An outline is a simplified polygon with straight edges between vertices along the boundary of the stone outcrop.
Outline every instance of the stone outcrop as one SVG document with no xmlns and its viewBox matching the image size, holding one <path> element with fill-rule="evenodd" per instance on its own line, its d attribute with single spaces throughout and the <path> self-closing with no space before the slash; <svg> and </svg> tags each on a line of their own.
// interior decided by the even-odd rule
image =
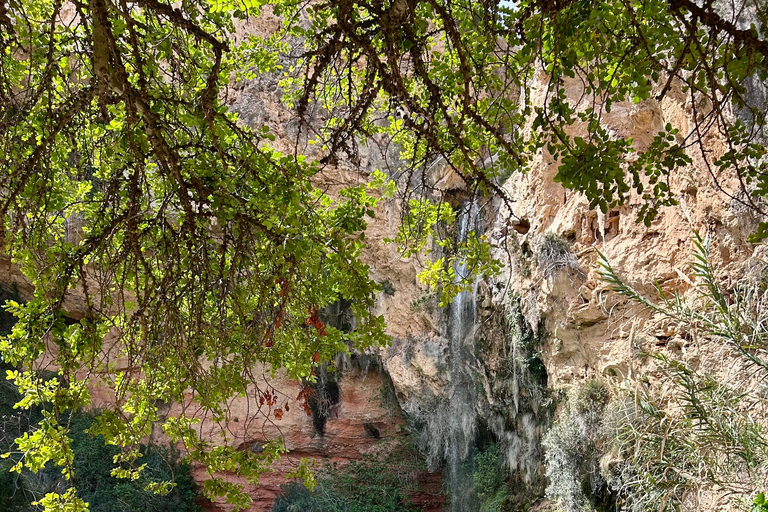
<svg viewBox="0 0 768 512">
<path fill-rule="evenodd" d="M 750 260 L 765 257 L 765 246 L 748 243 L 747 237 L 757 229 L 758 217 L 738 200 L 742 193 L 733 176 L 721 175 L 714 181 L 696 148 L 690 148 L 691 165 L 671 175 L 669 186 L 681 204 L 664 208 L 648 228 L 636 219 L 643 200 L 634 193 L 625 204 L 604 213 L 590 209 L 583 195 L 567 190 L 553 181 L 557 164 L 545 151 L 537 155 L 530 173 L 509 176 L 503 187 L 515 201 L 512 211 L 499 204 L 486 204 L 482 212 L 487 236 L 496 248 L 496 257 L 505 264 L 502 274 L 492 281 L 479 283 L 475 295 L 477 318 L 471 341 L 473 357 L 467 360 L 479 391 L 472 417 L 506 446 L 508 465 L 532 485 L 542 476 L 540 437 L 554 413 L 545 389 L 562 395 L 571 387 L 594 377 L 618 384 L 625 378 L 640 375 L 648 369 L 648 361 L 637 356 L 640 351 L 660 351 L 679 358 L 696 350 L 686 333 L 677 332 L 664 322 L 616 298 L 598 276 L 597 253 L 602 252 L 630 285 L 653 298 L 657 282 L 666 291 L 686 292 L 691 286 L 687 276 L 692 258 L 694 230 L 711 239 L 713 262 L 722 275 L 740 275 Z M 411 309 L 384 310 L 395 340 L 381 353 L 407 419 L 416 430 L 425 430 L 432 443 L 442 434 L 424 418 L 450 407 L 452 374 L 451 315 L 437 310 L 435 297 L 427 290 L 411 284 L 411 268 L 392 269 L 393 263 L 378 249 L 371 263 L 375 271 L 404 285 L 390 301 L 410 301 Z M 635 148 L 642 151 L 668 122 L 680 129 L 686 135 L 693 127 L 687 96 L 671 92 L 660 102 L 653 100 L 615 106 L 604 122 L 619 135 L 633 138 Z M 551 267 L 540 257 L 547 243 L 560 243 L 568 257 Z M 704 139 L 712 160 L 726 149 L 714 132 Z M 457 184 L 447 169 L 436 173 L 435 182 Z M 526 354 L 526 338 L 536 340 L 535 354 Z M 540 363 L 544 382 L 531 374 Z M 573 98 L 581 96 L 578 83 L 569 90 Z M 702 362 L 716 368 L 722 361 L 706 362 L 703 354 Z M 408 325 L 406 333 L 397 327 Z"/>
<path fill-rule="evenodd" d="M 357 369 L 346 372 L 338 382 L 339 400 L 331 409 L 322 434 L 318 432 L 312 417 L 299 407 L 290 408 L 279 421 L 258 417 L 246 423 L 245 418 L 254 416 L 253 412 L 259 408 L 258 401 L 251 397 L 233 400 L 228 407 L 230 419 L 223 429 L 240 450 L 259 450 L 266 441 L 280 437 L 289 451 L 271 470 L 260 478 L 258 486 L 253 486 L 233 475 L 224 475 L 227 480 L 244 484 L 254 501 L 250 510 L 254 512 L 271 509 L 272 503 L 283 485 L 288 483 L 286 475 L 296 468 L 301 458 L 315 459 L 321 468 L 322 461 L 344 463 L 378 451 L 384 446 L 403 441 L 406 434 L 403 421 L 395 404 L 389 403 L 382 392 L 388 385 L 379 371 L 373 367 L 367 371 Z M 294 381 L 279 378 L 269 381 L 277 393 L 289 400 L 294 398 L 302 388 Z M 204 420 L 200 427 L 204 436 L 215 441 L 223 427 L 209 420 Z M 206 468 L 197 466 L 192 473 L 201 482 L 209 477 Z M 233 507 L 217 502 L 211 510 L 228 511 Z M 414 501 L 430 503 L 430 496 L 426 493 L 414 497 Z M 179 413 L 177 404 L 169 409 L 168 414 Z"/>
</svg>

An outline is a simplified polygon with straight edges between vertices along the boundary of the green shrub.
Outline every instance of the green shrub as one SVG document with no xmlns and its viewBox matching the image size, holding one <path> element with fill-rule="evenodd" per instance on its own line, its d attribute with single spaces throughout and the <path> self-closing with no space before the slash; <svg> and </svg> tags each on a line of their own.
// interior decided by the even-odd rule
<svg viewBox="0 0 768 512">
<path fill-rule="evenodd" d="M 200 509 L 196 503 L 197 487 L 192 477 L 189 466 L 179 463 L 176 452 L 156 446 L 142 446 L 140 463 L 148 465 L 139 481 L 122 480 L 111 476 L 113 458 L 120 450 L 116 447 L 105 444 L 102 437 L 93 437 L 86 432 L 96 419 L 88 413 L 75 413 L 71 419 L 70 430 L 74 455 L 74 484 L 80 497 L 89 503 L 89 512 L 194 512 Z M 31 504 L 40 499 L 47 493 L 60 490 L 64 484 L 60 468 L 49 466 L 35 474 L 26 469 L 20 473 L 10 472 L 10 468 L 18 461 L 16 456 L 0 461 L 0 509 L 4 512 L 33 512 L 41 509 Z M 8 451 L 14 439 L 30 429 L 39 413 L 32 411 L 29 415 L 15 414 L 2 416 L 4 440 Z M 144 490 L 144 485 L 154 481 L 173 481 L 176 485 L 169 494 L 162 496 Z M 0 411 L 10 402 L 18 399 L 13 397 L 15 390 L 3 386 L 0 395 Z"/>
<path fill-rule="evenodd" d="M 725 289 L 710 261 L 708 241 L 695 234 L 695 251 L 690 282 L 695 283 L 688 295 L 666 294 L 658 288 L 658 300 L 650 300 L 623 282 L 601 254 L 601 276 L 614 290 L 666 320 L 671 328 L 696 341 L 701 359 L 679 360 L 664 354 L 653 354 L 657 367 L 656 375 L 669 387 L 663 391 L 639 382 L 627 382 L 624 399 L 612 403 L 606 434 L 612 442 L 613 463 L 607 465 L 610 484 L 620 495 L 627 510 L 676 510 L 695 507 L 701 492 L 712 492 L 723 501 L 741 507 L 767 485 L 768 459 L 768 401 L 762 384 L 768 377 L 768 361 L 765 356 L 768 345 L 768 288 L 765 277 L 766 263 L 754 262 L 741 279 L 730 276 L 735 285 Z"/>
<path fill-rule="evenodd" d="M 273 512 L 408 512 L 417 510 L 408 502 L 407 492 L 416 488 L 416 474 L 424 468 L 411 451 L 395 449 L 390 455 L 384 456 L 370 455 L 344 465 L 326 463 L 318 473 L 316 487 L 312 492 L 296 481 L 282 486 L 282 493 L 274 500 Z"/>
<path fill-rule="evenodd" d="M 502 444 L 497 442 L 489 445 L 483 450 L 477 453 L 474 458 L 474 470 L 473 477 L 475 493 L 480 503 L 480 512 L 505 512 L 509 496 L 506 482 L 508 474 L 505 464 L 505 457 Z"/>
<path fill-rule="evenodd" d="M 590 419 L 593 424 L 599 421 L 597 417 L 603 410 L 610 400 L 610 391 L 605 382 L 595 379 L 591 379 L 586 381 L 576 388 L 573 398 L 573 407 L 578 414 L 596 416 Z"/>
<path fill-rule="evenodd" d="M 474 481 L 475 491 L 481 500 L 487 499 L 493 496 L 496 492 L 504 483 L 506 472 L 504 466 L 504 458 L 501 443 L 494 443 L 484 450 L 478 453 L 475 457 L 475 469 L 473 477 Z"/>
<path fill-rule="evenodd" d="M 424 313 L 433 314 L 436 310 L 439 299 L 439 293 L 435 291 L 431 292 L 425 293 L 418 298 L 411 302 L 410 307 L 411 312 L 416 313 Z"/>
<path fill-rule="evenodd" d="M 549 483 L 546 492 L 548 497 L 556 501 L 564 512 L 579 512 L 595 510 L 606 505 L 610 507 L 613 498 L 607 492 L 606 481 L 601 477 L 599 461 L 601 453 L 603 412 L 610 399 L 610 393 L 606 384 L 596 380 L 589 380 L 573 390 L 569 395 L 561 416 L 545 435 L 542 443 L 545 450 L 546 473 Z"/>
<path fill-rule="evenodd" d="M 394 285 L 390 279 L 384 279 L 378 284 L 381 286 L 381 290 L 385 295 L 390 296 L 394 296 L 396 290 L 395 289 Z"/>
<path fill-rule="evenodd" d="M 74 467 L 74 485 L 83 499 L 90 504 L 89 512 L 192 512 L 200 510 L 196 502 L 197 495 L 196 488 L 189 466 L 178 462 L 178 454 L 174 451 L 153 445 L 141 446 L 143 456 L 138 462 L 147 466 L 138 482 L 116 478 L 110 475 L 113 468 L 113 457 L 119 453 L 119 448 L 105 444 L 101 436 L 93 437 L 87 431 L 95 421 L 95 417 L 89 414 L 79 413 L 73 416 L 71 423 L 72 448 L 75 454 Z M 158 495 L 144 489 L 149 482 L 173 481 L 176 485 L 168 495 Z"/>
<path fill-rule="evenodd" d="M 482 504 L 480 508 L 480 512 L 506 512 L 509 498 L 509 490 L 505 487 L 501 487 L 495 491 L 495 493 L 487 498 Z"/>
<path fill-rule="evenodd" d="M 765 495 L 765 494 L 761 492 L 756 497 L 753 502 L 753 506 L 750 512 L 768 512 L 768 500 Z"/>
</svg>

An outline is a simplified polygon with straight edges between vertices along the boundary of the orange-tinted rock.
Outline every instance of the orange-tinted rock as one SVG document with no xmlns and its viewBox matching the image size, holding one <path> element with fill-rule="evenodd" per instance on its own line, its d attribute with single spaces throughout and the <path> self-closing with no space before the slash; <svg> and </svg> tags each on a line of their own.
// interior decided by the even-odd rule
<svg viewBox="0 0 768 512">
<path fill-rule="evenodd" d="M 405 423 L 399 411 L 388 408 L 382 403 L 381 390 L 388 385 L 377 371 L 371 370 L 366 375 L 357 370 L 345 373 L 339 382 L 340 400 L 331 410 L 322 436 L 317 432 L 312 420 L 298 404 L 285 411 L 280 421 L 265 421 L 263 416 L 246 421 L 247 416 L 259 407 L 255 398 L 235 400 L 231 403 L 226 431 L 231 443 L 241 449 L 258 450 L 266 440 L 282 437 L 289 451 L 269 472 L 262 475 L 256 487 L 233 474 L 218 475 L 228 481 L 242 484 L 254 501 L 248 512 L 270 511 L 282 485 L 289 483 L 287 475 L 296 468 L 302 458 L 314 459 L 318 468 L 324 461 L 343 463 L 360 458 L 364 455 L 388 450 L 406 437 Z M 440 493 L 442 479 L 440 473 L 419 475 L 422 492 L 412 494 L 412 502 L 425 510 L 435 512 L 442 510 L 443 499 Z M 277 379 L 270 382 L 278 394 L 295 398 L 301 387 L 294 381 Z M 201 423 L 201 431 L 206 438 L 216 443 L 218 425 L 206 420 Z M 217 512 L 230 512 L 234 507 L 218 500 L 206 509 Z M 209 477 L 205 467 L 197 466 L 192 469 L 195 480 L 201 483 Z M 171 415 L 180 412 L 180 405 L 171 406 Z"/>
<path fill-rule="evenodd" d="M 442 473 L 438 471 L 433 473 L 425 473 L 419 476 L 418 481 L 418 486 L 420 490 L 409 493 L 411 504 L 419 508 L 425 512 L 440 512 L 444 509 L 445 503 L 445 495 L 442 491 L 442 486 L 443 482 Z"/>
</svg>

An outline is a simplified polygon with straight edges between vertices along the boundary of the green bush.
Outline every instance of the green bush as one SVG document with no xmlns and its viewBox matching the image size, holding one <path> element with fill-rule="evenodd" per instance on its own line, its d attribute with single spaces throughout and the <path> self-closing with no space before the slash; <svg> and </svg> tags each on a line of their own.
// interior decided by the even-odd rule
<svg viewBox="0 0 768 512">
<path fill-rule="evenodd" d="M 765 495 L 765 494 L 761 492 L 756 497 L 753 502 L 753 506 L 750 512 L 768 512 L 768 500 Z"/>
<path fill-rule="evenodd" d="M 603 413 L 610 399 L 610 393 L 606 384 L 597 380 L 589 380 L 573 390 L 569 395 L 561 415 L 544 437 L 543 444 L 545 451 L 546 474 L 549 482 L 546 492 L 548 497 L 556 501 L 564 512 L 578 512 L 599 510 L 602 506 L 612 510 L 613 500 L 601 475 L 599 461 L 603 442 L 602 429 Z"/>
<path fill-rule="evenodd" d="M 418 510 L 409 504 L 407 491 L 416 489 L 416 474 L 423 468 L 410 451 L 395 450 L 392 454 L 385 457 L 370 455 L 343 465 L 327 463 L 318 473 L 317 484 L 312 492 L 296 481 L 282 486 L 282 493 L 276 498 L 273 507 L 273 512 L 409 512 Z"/>
<path fill-rule="evenodd" d="M 178 454 L 171 450 L 153 445 L 143 446 L 141 450 L 143 455 L 139 462 L 147 466 L 140 479 L 136 482 L 110 476 L 113 468 L 113 456 L 119 453 L 119 448 L 105 444 L 101 436 L 93 437 L 87 431 L 95 421 L 95 417 L 89 414 L 80 413 L 74 415 L 71 422 L 72 447 L 75 454 L 74 467 L 74 484 L 82 498 L 90 504 L 89 512 L 192 512 L 200 510 L 196 502 L 197 495 L 196 488 L 189 466 L 178 463 Z M 176 485 L 168 495 L 158 495 L 143 489 L 149 482 L 173 481 Z"/>
<path fill-rule="evenodd" d="M 197 493 L 189 466 L 178 463 L 176 452 L 155 446 L 143 446 L 141 464 L 148 464 L 142 478 L 137 481 L 122 480 L 112 477 L 113 457 L 120 451 L 117 447 L 104 444 L 103 437 L 93 437 L 86 432 L 95 420 L 93 415 L 85 413 L 76 413 L 71 417 L 70 430 L 74 455 L 74 485 L 78 490 L 79 496 L 89 503 L 89 512 L 192 512 L 200 510 L 196 503 Z M 59 490 L 65 485 L 60 468 L 49 466 L 35 474 L 24 468 L 21 473 L 11 472 L 11 468 L 18 460 L 18 455 L 0 461 L 0 509 L 4 512 L 33 512 L 41 509 L 31 504 L 40 499 L 47 493 Z M 14 439 L 33 428 L 39 418 L 39 410 L 22 413 L 13 410 L 12 405 L 20 398 L 14 387 L 5 382 L 0 385 L 0 418 L 2 422 L 3 448 L 7 452 L 11 447 Z M 160 496 L 144 490 L 144 486 L 153 481 L 173 481 L 176 485 L 168 495 Z"/>
<path fill-rule="evenodd" d="M 606 465 L 611 487 L 620 495 L 626 510 L 674 510 L 695 508 L 701 493 L 712 493 L 720 500 L 743 509 L 759 491 L 766 488 L 768 469 L 768 400 L 763 383 L 768 377 L 768 282 L 765 271 L 768 267 L 764 262 L 752 261 L 741 278 L 729 275 L 731 285 L 726 289 L 711 263 L 708 241 L 695 234 L 695 252 L 690 281 L 694 285 L 686 296 L 665 293 L 657 286 L 658 300 L 651 300 L 623 282 L 601 254 L 601 277 L 617 292 L 668 322 L 669 327 L 694 341 L 698 357 L 675 359 L 671 353 L 651 355 L 656 364 L 656 375 L 667 389 L 628 380 L 623 399 L 616 401 L 607 415 L 606 436 L 611 442 L 612 463 Z M 763 510 L 757 495 L 753 510 Z"/>
<path fill-rule="evenodd" d="M 480 512 L 506 512 L 509 498 L 509 490 L 505 487 L 501 487 L 496 490 L 494 494 L 485 499 L 481 505 Z"/>
<path fill-rule="evenodd" d="M 396 290 L 395 289 L 394 285 L 390 279 L 385 279 L 378 283 L 381 287 L 381 291 L 386 295 L 389 296 L 394 296 Z"/>
<path fill-rule="evenodd" d="M 601 413 L 610 400 L 610 392 L 608 386 L 602 381 L 595 379 L 589 379 L 576 388 L 573 398 L 573 402 L 572 406 L 576 413 L 583 415 L 591 415 L 590 422 L 596 423 L 600 420 L 597 418 Z"/>
<path fill-rule="evenodd" d="M 509 494 L 506 483 L 508 473 L 505 464 L 505 458 L 502 443 L 492 443 L 474 456 L 474 471 L 473 475 L 474 485 L 474 490 L 480 503 L 480 512 L 502 512 L 506 510 Z"/>
<path fill-rule="evenodd" d="M 188 465 L 179 462 L 176 451 L 152 445 L 141 447 L 142 456 L 139 463 L 147 465 L 141 480 L 131 481 L 112 477 L 111 472 L 114 467 L 113 458 L 119 451 L 118 447 L 106 445 L 102 436 L 93 437 L 87 431 L 96 419 L 92 414 L 79 412 L 72 415 L 70 427 L 74 457 L 74 476 L 73 485 L 77 488 L 79 496 L 89 503 L 89 512 L 194 512 L 202 509 L 196 504 L 197 488 Z M 65 483 L 60 468 L 50 465 L 37 473 L 24 469 L 19 473 L 9 471 L 18 461 L 18 455 L 13 455 L 7 459 L 0 460 L 0 512 L 36 512 L 42 508 L 31 504 L 52 492 L 60 492 Z M 0 453 L 12 452 L 16 438 L 33 430 L 42 417 L 39 408 L 34 407 L 29 410 L 19 410 L 13 406 L 22 399 L 16 387 L 6 379 L 0 379 Z M 171 481 L 176 485 L 169 494 L 162 496 L 144 490 L 144 485 L 152 482 Z M 0 334 L 8 334 L 17 320 L 4 309 L 0 309 Z M 11 289 L 0 286 L 0 307 L 7 300 L 20 300 L 15 284 Z M 14 368 L 0 361 L 0 373 L 4 377 L 7 370 Z"/>
<path fill-rule="evenodd" d="M 474 481 L 475 491 L 480 499 L 483 500 L 493 496 L 496 492 L 504 483 L 506 472 L 504 466 L 504 456 L 502 452 L 502 447 L 500 443 L 494 443 L 487 448 L 476 455 L 474 460 L 475 468 L 473 477 Z"/>
</svg>

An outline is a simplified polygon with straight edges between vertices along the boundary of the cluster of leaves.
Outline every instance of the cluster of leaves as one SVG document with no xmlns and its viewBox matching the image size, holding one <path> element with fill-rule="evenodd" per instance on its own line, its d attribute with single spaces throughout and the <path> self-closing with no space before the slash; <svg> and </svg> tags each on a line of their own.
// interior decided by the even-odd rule
<svg viewBox="0 0 768 512">
<path fill-rule="evenodd" d="M 399 449 L 385 456 L 370 455 L 343 465 L 336 463 L 326 463 L 319 472 L 317 486 L 311 491 L 300 483 L 292 482 L 282 487 L 282 492 L 274 501 L 273 512 L 289 512 L 297 510 L 308 512 L 413 512 L 418 510 L 409 503 L 409 492 L 418 490 L 416 476 L 419 470 L 423 468 L 416 455 L 408 450 Z"/>
<path fill-rule="evenodd" d="M 435 204 L 428 200 L 410 200 L 402 224 L 394 241 L 401 247 L 403 256 L 408 257 L 419 254 L 429 255 L 434 250 L 427 245 L 432 242 L 440 252 L 434 260 L 428 258 L 424 263 L 424 267 L 419 276 L 421 281 L 439 294 L 440 300 L 438 304 L 441 308 L 448 305 L 458 294 L 472 288 L 477 278 L 482 277 L 489 279 L 497 275 L 501 268 L 500 262 L 491 256 L 491 247 L 482 231 L 482 207 L 475 201 L 462 203 L 456 210 L 446 203 Z"/>
<path fill-rule="evenodd" d="M 75 415 L 71 425 L 75 477 L 72 483 L 77 488 L 80 495 L 89 504 L 89 512 L 196 512 L 201 510 L 197 503 L 198 496 L 197 489 L 188 464 L 177 462 L 178 454 L 171 449 L 153 445 L 140 447 L 143 456 L 142 461 L 147 467 L 135 481 L 115 477 L 113 460 L 120 450 L 117 446 L 106 444 L 102 436 L 92 436 L 89 431 L 96 421 L 92 415 L 79 413 Z M 156 486 L 164 488 L 162 493 L 155 493 Z M 171 482 L 173 487 L 167 487 L 165 482 Z"/>
<path fill-rule="evenodd" d="M 102 436 L 92 436 L 89 432 L 95 421 L 94 415 L 83 413 L 74 413 L 70 423 L 72 443 L 74 478 L 72 482 L 84 500 L 90 502 L 89 510 L 96 512 L 195 512 L 200 510 L 196 503 L 198 496 L 189 465 L 178 463 L 178 454 L 167 448 L 152 445 L 140 447 L 146 468 L 138 480 L 117 479 L 113 474 L 114 464 L 113 458 L 119 453 L 119 448 L 106 444 Z M 32 512 L 41 510 L 41 503 L 47 495 L 68 487 L 69 483 L 63 478 L 61 469 L 49 464 L 36 473 L 25 469 L 12 473 L 11 468 L 19 462 L 20 454 L 14 453 L 0 463 L 0 507 L 7 512 Z M 0 392 L 0 414 L 3 436 L 0 440 L 0 447 L 4 451 L 13 451 L 14 438 L 35 430 L 42 416 L 38 408 L 27 411 L 19 411 L 12 406 L 21 398 L 18 392 L 10 383 L 5 383 Z M 155 485 L 165 485 L 165 481 L 171 484 L 162 495 L 147 489 Z"/>
<path fill-rule="evenodd" d="M 480 512 L 502 512 L 506 510 L 505 505 L 507 500 L 508 490 L 506 486 L 507 471 L 505 465 L 505 459 L 501 443 L 492 443 L 474 457 L 474 463 L 475 469 L 473 475 L 474 490 L 481 504 Z"/>
<path fill-rule="evenodd" d="M 709 255 L 709 243 L 696 234 L 692 290 L 687 298 L 679 294 L 668 295 L 659 290 L 659 302 L 650 301 L 621 280 L 604 258 L 601 263 L 601 274 L 614 290 L 665 318 L 680 332 L 689 333 L 703 352 L 720 356 L 715 367 L 708 368 L 699 361 L 681 361 L 662 354 L 652 354 L 658 364 L 658 376 L 670 385 L 668 389 L 651 389 L 641 382 L 631 383 L 623 399 L 616 402 L 606 424 L 606 433 L 621 461 L 614 464 L 607 476 L 627 509 L 677 510 L 682 506 L 695 507 L 701 489 L 722 493 L 722 497 L 743 506 L 768 484 L 765 478 L 768 460 L 765 414 L 768 406 L 762 384 L 768 375 L 764 356 L 768 341 L 768 289 L 766 285 L 764 264 L 758 263 L 731 288 L 724 288 L 713 267 Z"/>
<path fill-rule="evenodd" d="M 768 500 L 766 500 L 765 494 L 761 492 L 756 497 L 753 502 L 753 506 L 750 512 L 764 512 L 768 510 Z"/>
<path fill-rule="evenodd" d="M 544 148 L 559 162 L 555 181 L 584 193 L 592 206 L 606 211 L 634 194 L 643 199 L 638 218 L 650 224 L 661 206 L 677 203 L 668 179 L 698 153 L 717 185 L 726 173 L 738 174 L 747 193 L 742 201 L 759 210 L 768 179 L 762 134 L 766 118 L 763 106 L 751 101 L 747 85 L 768 80 L 768 12 L 763 1 L 745 0 L 725 4 L 684 0 L 589 1 L 585 0 L 504 2 L 459 0 L 364 0 L 315 2 L 309 10 L 311 24 L 288 28 L 306 41 L 307 49 L 289 97 L 305 120 L 321 109 L 333 113 L 320 135 L 332 156 L 344 152 L 356 159 L 358 142 L 383 136 L 397 144 L 405 164 L 397 175 L 404 190 L 434 193 L 437 204 L 443 199 L 429 172 L 440 164 L 452 167 L 472 193 L 491 194 L 511 202 L 501 188 L 501 180 L 515 171 L 526 171 L 537 151 Z M 690 99 L 693 117 L 692 127 L 665 125 L 649 144 L 638 144 L 610 123 L 615 105 L 665 99 L 668 95 Z M 705 151 L 705 138 L 715 132 L 723 137 L 728 150 L 721 156 Z M 547 74 L 542 84 L 538 72 Z"/>
<path fill-rule="evenodd" d="M 61 474 L 59 468 L 48 468 L 35 474 L 27 470 L 17 473 L 9 471 L 18 462 L 11 457 L 0 461 L 0 505 L 5 510 L 16 512 L 24 512 L 29 509 L 31 503 L 44 497 L 46 493 L 51 492 L 61 480 Z M 0 389 L 0 431 L 3 435 L 0 439 L 0 448 L 4 453 L 12 450 L 16 438 L 29 431 L 33 425 L 40 421 L 41 415 L 37 409 L 27 410 L 15 410 L 14 406 L 20 398 L 18 391 L 10 382 L 4 381 Z"/>
<path fill-rule="evenodd" d="M 19 439 L 20 464 L 35 472 L 54 462 L 72 479 L 76 465 L 66 412 L 89 406 L 88 380 L 97 379 L 115 390 L 116 404 L 101 413 L 93 429 L 113 445 L 125 447 L 114 455 L 122 477 L 140 479 L 142 451 L 137 447 L 158 421 L 172 441 L 185 444 L 190 457 L 203 463 L 211 473 L 234 470 L 252 482 L 285 450 L 277 439 L 260 453 L 237 451 L 227 438 L 216 448 L 200 436 L 192 415 L 200 409 L 223 426 L 228 421 L 225 403 L 232 398 L 263 395 L 268 377 L 278 370 L 299 381 L 313 379 L 313 367 L 352 347 L 384 343 L 382 319 L 371 313 L 378 287 L 359 258 L 365 243 L 362 234 L 377 202 L 365 185 L 336 190 L 333 197 L 312 186 L 319 165 L 274 149 L 270 129 L 246 127 L 225 106 L 229 77 L 246 68 L 251 74 L 275 71 L 279 40 L 251 37 L 235 42 L 235 20 L 259 14 L 262 2 L 226 4 L 195 0 L 177 5 L 158 0 L 61 2 L 57 0 L 25 0 L 0 3 L 0 163 L 1 244 L 36 290 L 26 303 L 10 302 L 8 307 L 19 322 L 0 344 L 0 357 L 15 368 L 8 376 L 21 391 L 20 408 L 39 407 L 43 416 L 38 429 Z M 314 311 L 341 298 L 352 300 L 357 323 L 353 333 L 307 327 Z M 204 489 L 211 496 L 226 494 L 241 509 L 251 501 L 238 486 L 213 477 Z M 255 405 L 253 416 L 278 420 L 289 397 L 271 397 L 266 405 Z M 73 488 L 49 500 L 51 507 L 85 508 L 83 499 Z M 185 415 L 160 421 L 158 403 L 185 403 Z M 76 322 L 66 318 L 63 311 L 73 295 L 81 298 Z M 42 363 L 57 375 L 41 378 Z"/>
</svg>

